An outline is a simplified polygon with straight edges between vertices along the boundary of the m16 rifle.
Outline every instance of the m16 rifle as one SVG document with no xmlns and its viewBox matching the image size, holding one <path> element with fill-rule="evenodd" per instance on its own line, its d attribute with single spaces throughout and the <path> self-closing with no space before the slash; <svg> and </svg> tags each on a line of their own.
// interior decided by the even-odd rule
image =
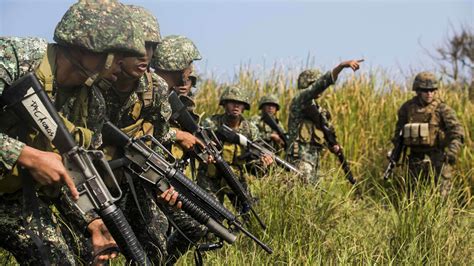
<svg viewBox="0 0 474 266">
<path fill-rule="evenodd" d="M 262 117 L 263 122 L 267 124 L 273 131 L 275 131 L 282 140 L 284 144 L 284 148 L 286 149 L 289 141 L 288 136 L 280 126 L 275 119 L 266 112 L 263 112 Z"/>
<path fill-rule="evenodd" d="M 392 175 L 393 171 L 400 159 L 402 155 L 406 149 L 406 147 L 403 143 L 403 138 L 402 131 L 400 131 L 399 136 L 396 141 L 395 145 L 388 158 L 389 159 L 389 163 L 383 175 L 383 180 L 388 180 L 391 175 Z"/>
<path fill-rule="evenodd" d="M 122 212 L 114 203 L 121 197 L 121 191 L 110 168 L 101 151 L 83 149 L 77 145 L 61 119 L 43 88 L 33 73 L 29 73 L 15 82 L 3 92 L 1 101 L 5 108 L 11 108 L 21 118 L 40 131 L 59 151 L 63 157 L 66 168 L 73 179 L 79 193 L 79 200 L 74 203 L 80 212 L 84 213 L 95 210 L 102 219 L 125 257 L 141 265 L 151 265 L 143 249 Z M 110 179 L 119 195 L 114 198 L 102 180 L 106 177 Z"/>
<path fill-rule="evenodd" d="M 241 225 L 234 214 L 227 209 L 204 190 L 178 170 L 174 163 L 167 160 L 164 155 L 158 153 L 146 144 L 150 142 L 166 152 L 166 148 L 154 138 L 148 135 L 141 138 L 130 138 L 124 133 L 110 122 L 104 124 L 103 133 L 105 140 L 109 143 L 113 143 L 117 146 L 123 148 L 126 157 L 109 162 L 112 168 L 123 166 L 129 171 L 135 175 L 157 187 L 159 191 L 163 192 L 172 185 L 179 194 L 177 200 L 182 202 L 182 209 L 197 221 L 209 228 L 210 231 L 228 243 L 232 243 L 236 240 L 236 236 L 232 234 L 233 228 L 244 233 L 259 245 L 267 252 L 271 254 L 273 250 L 253 235 Z M 226 228 L 224 222 L 226 222 L 230 229 Z M 167 156 L 172 157 L 171 153 L 168 152 Z"/>
<path fill-rule="evenodd" d="M 354 185 L 356 181 L 353 175 L 348 162 L 347 161 L 341 148 L 336 152 L 332 151 L 332 147 L 338 144 L 335 133 L 330 127 L 329 129 L 329 123 L 327 118 L 319 109 L 318 105 L 313 104 L 306 109 L 306 113 L 308 114 L 308 118 L 313 121 L 316 125 L 320 124 L 323 134 L 329 148 L 337 157 L 340 163 L 348 181 Z M 320 119 L 317 121 L 316 117 Z"/>
<path fill-rule="evenodd" d="M 210 156 L 214 159 L 214 164 L 225 180 L 231 189 L 236 195 L 244 210 L 249 209 L 254 215 L 262 228 L 265 230 L 266 226 L 253 208 L 253 200 L 239 181 L 238 178 L 229 165 L 222 156 L 218 145 L 219 141 L 213 133 L 209 134 L 207 130 L 199 126 L 192 117 L 186 107 L 181 101 L 176 93 L 174 91 L 169 94 L 169 101 L 173 113 L 172 118 L 180 125 L 182 129 L 196 136 L 204 145 L 204 149 L 200 150 L 195 150 L 195 153 L 202 163 L 207 163 L 208 157 Z"/>
<path fill-rule="evenodd" d="M 293 172 L 299 175 L 303 175 L 303 173 L 296 168 L 296 167 L 285 160 L 275 155 L 275 153 L 272 149 L 269 144 L 262 145 L 256 142 L 250 140 L 243 135 L 236 132 L 232 129 L 226 125 L 223 125 L 221 129 L 218 130 L 218 134 L 224 139 L 229 142 L 237 144 L 247 148 L 252 154 L 259 158 L 264 155 L 270 155 L 275 161 L 278 165 L 286 170 Z"/>
</svg>

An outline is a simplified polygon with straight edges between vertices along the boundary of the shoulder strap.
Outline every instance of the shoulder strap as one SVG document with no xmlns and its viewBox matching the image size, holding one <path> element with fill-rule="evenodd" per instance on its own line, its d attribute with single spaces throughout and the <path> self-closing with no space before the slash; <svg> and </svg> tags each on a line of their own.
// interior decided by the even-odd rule
<svg viewBox="0 0 474 266">
<path fill-rule="evenodd" d="M 55 67 L 56 69 L 56 64 L 55 60 L 56 54 L 55 48 L 53 44 L 48 44 L 46 53 L 43 58 L 40 64 L 36 70 L 35 73 L 39 80 L 43 82 L 43 85 L 47 93 L 51 96 L 53 92 L 54 77 Z"/>
<path fill-rule="evenodd" d="M 153 95 L 154 85 L 152 75 L 152 73 L 148 71 L 146 73 L 145 71 L 146 85 L 146 89 L 143 93 L 139 94 L 141 95 L 141 99 L 143 102 L 145 108 L 149 107 L 153 102 Z"/>
</svg>

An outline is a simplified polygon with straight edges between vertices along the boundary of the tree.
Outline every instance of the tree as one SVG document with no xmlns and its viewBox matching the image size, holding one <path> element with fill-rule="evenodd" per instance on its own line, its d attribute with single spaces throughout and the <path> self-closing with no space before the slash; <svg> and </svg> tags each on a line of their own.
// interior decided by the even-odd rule
<svg viewBox="0 0 474 266">
<path fill-rule="evenodd" d="M 469 98 L 474 102 L 474 28 L 470 25 L 462 25 L 459 30 L 454 29 L 454 27 L 451 28 L 451 33 L 448 33 L 448 36 L 444 43 L 437 47 L 435 55 L 429 54 L 441 68 L 441 73 L 451 78 L 458 87 L 466 87 L 469 83 Z"/>
</svg>

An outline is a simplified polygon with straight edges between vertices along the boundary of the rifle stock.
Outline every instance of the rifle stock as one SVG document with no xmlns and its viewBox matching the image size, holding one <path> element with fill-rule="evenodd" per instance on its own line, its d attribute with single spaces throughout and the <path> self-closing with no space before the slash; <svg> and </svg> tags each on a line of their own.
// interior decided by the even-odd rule
<svg viewBox="0 0 474 266">
<path fill-rule="evenodd" d="M 61 153 L 65 161 L 66 168 L 72 177 L 79 193 L 79 200 L 73 204 L 83 213 L 94 210 L 99 214 L 125 257 L 141 265 L 150 265 L 148 258 L 120 209 L 113 203 L 119 198 L 113 197 L 105 185 L 102 178 L 103 174 L 108 175 L 115 183 L 120 194 L 121 194 L 112 172 L 105 160 L 102 151 L 87 151 L 77 145 L 65 126 L 46 93 L 33 73 L 29 73 L 18 80 L 4 91 L 2 95 L 2 103 L 11 108 L 24 120 L 30 125 L 38 129 Z"/>
</svg>

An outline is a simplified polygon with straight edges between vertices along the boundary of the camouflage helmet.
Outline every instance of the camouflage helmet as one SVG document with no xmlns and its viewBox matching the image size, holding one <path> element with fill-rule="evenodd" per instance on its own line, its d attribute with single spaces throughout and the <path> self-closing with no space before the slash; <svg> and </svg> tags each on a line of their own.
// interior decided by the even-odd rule
<svg viewBox="0 0 474 266">
<path fill-rule="evenodd" d="M 224 89 L 220 97 L 219 104 L 219 105 L 223 106 L 224 105 L 226 101 L 232 101 L 239 102 L 244 104 L 246 110 L 250 110 L 250 105 L 248 96 L 246 92 L 242 89 L 238 87 L 234 86 L 229 86 Z"/>
<path fill-rule="evenodd" d="M 272 104 L 276 105 L 278 111 L 280 108 L 280 107 L 278 99 L 275 94 L 269 94 L 271 95 L 266 95 L 262 97 L 261 98 L 259 102 L 259 109 L 261 109 L 262 108 L 264 104 Z"/>
<path fill-rule="evenodd" d="M 121 4 L 116 1 L 110 0 L 106 1 L 102 0 L 84 0 L 72 5 L 66 12 L 56 27 L 54 34 L 54 39 L 59 45 L 81 47 L 93 52 L 102 53 L 121 51 L 136 54 L 141 56 L 145 54 L 145 43 L 143 30 L 132 18 L 130 9 Z"/>
<path fill-rule="evenodd" d="M 425 72 L 418 73 L 415 78 L 414 81 L 412 89 L 415 91 L 420 90 L 434 90 L 438 89 L 438 82 L 436 77 L 433 73 L 425 71 Z"/>
<path fill-rule="evenodd" d="M 187 68 L 193 61 L 201 59 L 201 56 L 197 48 L 193 42 L 188 38 L 184 36 L 176 35 L 165 36 L 160 44 L 154 53 L 154 55 L 151 64 L 152 68 L 168 71 L 181 71 Z"/>
<path fill-rule="evenodd" d="M 139 23 L 144 30 L 145 40 L 146 42 L 157 43 L 161 43 L 161 37 L 159 24 L 157 18 L 151 13 L 146 9 L 140 6 L 128 5 L 129 9 L 130 8 L 133 20 Z"/>
<path fill-rule="evenodd" d="M 190 79 L 192 83 L 192 87 L 195 87 L 197 83 L 198 79 L 198 76 L 194 70 L 194 68 L 189 75 L 189 79 Z"/>
<path fill-rule="evenodd" d="M 313 69 L 308 69 L 310 70 L 306 70 L 300 73 L 298 77 L 298 89 L 304 89 L 308 87 L 313 83 L 319 78 L 321 74 L 319 70 Z"/>
</svg>

